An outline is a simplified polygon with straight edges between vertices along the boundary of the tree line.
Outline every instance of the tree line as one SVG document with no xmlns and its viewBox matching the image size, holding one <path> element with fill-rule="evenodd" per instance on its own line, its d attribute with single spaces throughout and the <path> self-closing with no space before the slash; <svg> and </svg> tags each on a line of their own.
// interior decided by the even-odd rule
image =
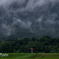
<svg viewBox="0 0 59 59">
<path fill-rule="evenodd" d="M 30 51 L 31 53 L 30 48 L 33 48 L 33 52 L 36 53 L 42 53 L 40 52 L 47 53 L 59 53 L 59 38 L 53 38 L 50 36 L 44 36 L 39 39 L 32 37 L 34 38 L 25 37 L 27 38 L 19 39 L 12 39 L 4 41 L 0 41 L 0 53 L 30 53 Z"/>
</svg>

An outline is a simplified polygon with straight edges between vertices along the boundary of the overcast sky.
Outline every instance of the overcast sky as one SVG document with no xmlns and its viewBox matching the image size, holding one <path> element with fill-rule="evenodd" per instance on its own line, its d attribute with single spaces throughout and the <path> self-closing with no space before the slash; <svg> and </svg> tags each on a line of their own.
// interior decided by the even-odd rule
<svg viewBox="0 0 59 59">
<path fill-rule="evenodd" d="M 3 6 L 4 7 L 4 9 L 7 9 L 5 10 L 6 13 L 5 13 L 5 15 L 4 14 L 2 14 L 3 15 L 3 17 L 0 17 L 0 21 L 1 19 L 7 20 L 5 19 L 5 15 L 7 15 L 7 17 L 6 17 L 9 20 L 9 18 L 12 18 L 13 22 L 12 21 L 10 25 L 7 25 L 8 22 L 6 21 L 2 23 L 2 26 L 1 26 L 4 30 L 2 30 L 2 32 L 5 32 L 6 29 L 6 32 L 9 36 L 13 31 L 14 30 L 15 33 L 15 30 L 11 27 L 18 24 L 18 26 L 20 26 L 21 28 L 26 28 L 26 29 L 29 29 L 31 32 L 35 32 L 38 31 L 39 32 L 38 30 L 47 30 L 47 29 L 43 28 L 43 25 L 42 25 L 43 19 L 44 19 L 44 13 L 42 13 L 43 10 L 46 10 L 45 12 L 47 12 L 48 13 L 49 11 L 47 9 L 48 9 L 48 5 L 51 4 L 51 6 L 53 7 L 55 4 L 59 2 L 59 0 L 0 0 L 0 6 Z M 48 29 L 48 30 L 51 30 L 51 29 L 53 25 L 55 25 L 57 22 L 55 22 L 56 17 L 58 16 L 57 13 L 50 14 L 49 12 L 47 19 L 44 21 L 44 23 L 47 28 L 49 25 L 52 25 L 52 26 L 49 27 L 50 29 Z M 12 5 L 10 9 L 8 9 L 9 7 L 12 4 L 15 2 L 17 3 L 16 5 L 18 4 L 20 7 L 16 9 L 16 10 L 12 9 Z M 25 17 L 26 16 L 26 19 L 22 19 L 21 17 L 19 17 L 19 15 L 17 13 L 20 13 L 22 15 L 22 17 Z M 39 10 L 39 9 L 36 11 L 36 8 L 39 7 L 40 8 L 43 7 L 42 9 Z M 10 14 L 12 12 L 13 13 L 13 16 L 11 16 L 11 14 Z M 34 22 L 33 21 L 30 21 L 31 19 L 34 20 Z M 36 26 L 38 26 L 38 30 L 37 29 Z M 33 31 L 33 28 L 32 27 L 35 27 Z M 40 14 L 41 11 L 42 15 Z M 53 27 L 54 30 L 56 29 Z M 22 5 L 25 4 L 25 6 Z M 33 25 L 33 23 L 36 23 Z M 26 1 L 28 2 L 26 3 Z M 29 14 L 30 11 L 30 14 Z M 38 12 L 36 13 L 36 12 Z M 31 16 L 31 15 L 33 15 Z M 39 15 L 41 15 L 39 16 Z M 8 18 L 8 17 L 10 17 Z M 36 24 L 38 24 L 36 25 Z M 26 4 L 25 3 L 26 3 Z M 44 6 L 44 7 L 43 6 Z M 31 13 L 32 13 L 32 14 Z M 30 15 L 31 14 L 31 15 Z M 32 25 L 33 25 L 33 26 Z M 9 30 L 8 30 L 9 29 Z"/>
</svg>

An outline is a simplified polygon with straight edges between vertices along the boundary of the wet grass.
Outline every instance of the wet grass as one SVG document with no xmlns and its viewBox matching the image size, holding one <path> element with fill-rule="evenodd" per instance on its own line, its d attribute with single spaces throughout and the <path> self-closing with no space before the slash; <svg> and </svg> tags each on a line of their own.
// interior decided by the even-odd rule
<svg viewBox="0 0 59 59">
<path fill-rule="evenodd" d="M 59 58 L 0 58 L 1 59 L 59 59 Z"/>
<path fill-rule="evenodd" d="M 0 57 L 0 59 L 59 59 L 59 53 L 8 53 L 9 56 L 5 57 Z"/>
</svg>

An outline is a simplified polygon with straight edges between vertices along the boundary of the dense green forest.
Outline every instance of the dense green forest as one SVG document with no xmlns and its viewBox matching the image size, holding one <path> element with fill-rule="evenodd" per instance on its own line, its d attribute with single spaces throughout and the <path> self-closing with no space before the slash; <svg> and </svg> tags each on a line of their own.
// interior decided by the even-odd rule
<svg viewBox="0 0 59 59">
<path fill-rule="evenodd" d="M 43 53 L 59 53 L 59 38 L 53 38 L 49 36 L 44 36 L 39 39 L 33 38 L 35 37 L 31 38 L 27 37 L 22 39 L 12 39 L 4 41 L 0 41 L 0 53 L 30 53 L 30 51 L 31 53 L 30 48 L 33 48 L 33 52 L 36 53 L 40 53 L 38 52 Z"/>
</svg>

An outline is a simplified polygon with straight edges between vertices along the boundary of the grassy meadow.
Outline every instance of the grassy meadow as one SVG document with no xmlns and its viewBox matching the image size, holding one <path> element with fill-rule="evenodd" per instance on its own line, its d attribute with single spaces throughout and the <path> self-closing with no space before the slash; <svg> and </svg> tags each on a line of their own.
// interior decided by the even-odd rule
<svg viewBox="0 0 59 59">
<path fill-rule="evenodd" d="M 7 58 L 6 56 L 1 57 L 3 56 L 0 56 L 0 59 L 59 59 L 59 53 L 8 53 L 8 54 Z"/>
</svg>

